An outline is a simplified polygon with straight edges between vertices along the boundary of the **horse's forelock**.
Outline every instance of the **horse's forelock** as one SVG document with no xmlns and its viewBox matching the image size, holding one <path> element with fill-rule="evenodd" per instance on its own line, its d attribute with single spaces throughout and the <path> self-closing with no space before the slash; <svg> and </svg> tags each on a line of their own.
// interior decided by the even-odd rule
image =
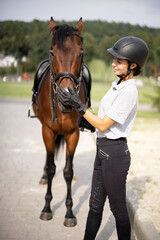
<svg viewBox="0 0 160 240">
<path fill-rule="evenodd" d="M 79 31 L 77 29 L 72 27 L 73 26 L 64 25 L 60 25 L 62 26 L 55 26 L 55 32 L 52 39 L 52 44 L 58 44 L 58 47 L 61 48 L 63 44 L 63 43 L 67 36 L 70 36 L 73 40 L 74 33 Z"/>
</svg>

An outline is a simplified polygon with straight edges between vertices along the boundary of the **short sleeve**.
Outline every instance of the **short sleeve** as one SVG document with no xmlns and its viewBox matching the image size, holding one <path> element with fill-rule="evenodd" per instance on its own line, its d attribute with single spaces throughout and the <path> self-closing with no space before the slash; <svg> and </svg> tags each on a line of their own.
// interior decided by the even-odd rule
<svg viewBox="0 0 160 240">
<path fill-rule="evenodd" d="M 114 101 L 108 110 L 106 114 L 107 116 L 116 122 L 121 123 L 119 124 L 124 124 L 126 120 L 134 108 L 137 107 L 138 97 L 137 89 L 136 88 L 134 89 L 130 89 L 126 91 L 121 92 Z"/>
</svg>

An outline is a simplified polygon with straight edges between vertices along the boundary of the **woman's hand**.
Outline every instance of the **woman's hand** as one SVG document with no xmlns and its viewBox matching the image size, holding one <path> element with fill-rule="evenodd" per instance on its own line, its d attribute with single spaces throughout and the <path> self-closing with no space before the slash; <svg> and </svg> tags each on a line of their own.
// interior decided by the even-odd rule
<svg viewBox="0 0 160 240">
<path fill-rule="evenodd" d="M 79 114 L 83 115 L 83 116 L 89 123 L 100 131 L 103 132 L 109 128 L 109 127 L 115 123 L 115 121 L 111 119 L 107 116 L 103 116 L 105 117 L 102 119 L 91 113 L 86 107 L 80 100 L 78 96 L 72 89 L 68 87 L 68 92 L 62 87 L 60 86 L 58 89 L 58 98 L 60 102 L 64 105 L 70 105 L 76 109 Z"/>
<path fill-rule="evenodd" d="M 67 105 L 71 106 L 70 105 L 75 108 L 77 112 L 81 115 L 84 115 L 87 109 L 85 105 L 81 102 L 78 95 L 69 87 L 68 86 L 68 91 L 70 92 L 67 92 L 64 88 L 60 86 L 58 89 L 58 99 L 63 105 Z"/>
</svg>

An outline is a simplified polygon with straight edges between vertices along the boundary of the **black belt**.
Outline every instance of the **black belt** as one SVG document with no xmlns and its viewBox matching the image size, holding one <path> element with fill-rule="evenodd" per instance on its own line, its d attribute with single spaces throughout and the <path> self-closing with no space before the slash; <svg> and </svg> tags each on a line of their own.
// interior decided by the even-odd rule
<svg viewBox="0 0 160 240">
<path fill-rule="evenodd" d="M 97 138 L 97 144 L 110 143 L 114 143 L 118 142 L 119 143 L 123 142 L 127 142 L 127 139 L 124 137 L 119 138 L 115 139 L 111 139 L 104 137 L 102 138 Z"/>
</svg>

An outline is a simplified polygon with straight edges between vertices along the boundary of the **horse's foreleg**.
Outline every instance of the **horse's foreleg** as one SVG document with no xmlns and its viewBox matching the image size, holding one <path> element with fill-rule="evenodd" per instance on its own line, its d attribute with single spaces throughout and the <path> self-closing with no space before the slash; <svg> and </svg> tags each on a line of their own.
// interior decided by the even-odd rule
<svg viewBox="0 0 160 240">
<path fill-rule="evenodd" d="M 72 197 L 71 185 L 73 177 L 73 158 L 76 147 L 78 142 L 79 136 L 79 130 L 77 130 L 77 131 L 66 137 L 66 163 L 63 173 L 64 171 L 64 176 L 67 186 L 67 190 L 66 205 L 67 211 L 65 217 L 64 225 L 68 227 L 72 227 L 76 225 L 77 223 L 75 216 L 73 215 L 72 208 L 73 204 Z"/>
<path fill-rule="evenodd" d="M 50 129 L 43 127 L 43 137 L 47 152 L 46 165 L 47 179 L 48 177 L 47 187 L 47 191 L 45 197 L 45 205 L 41 213 L 40 218 L 40 219 L 44 220 L 48 220 L 52 219 L 52 213 L 50 205 L 50 203 L 52 199 L 52 193 L 51 191 L 52 181 L 55 174 L 56 168 L 56 166 L 54 162 L 54 143 L 55 137 L 53 133 Z"/>
</svg>

